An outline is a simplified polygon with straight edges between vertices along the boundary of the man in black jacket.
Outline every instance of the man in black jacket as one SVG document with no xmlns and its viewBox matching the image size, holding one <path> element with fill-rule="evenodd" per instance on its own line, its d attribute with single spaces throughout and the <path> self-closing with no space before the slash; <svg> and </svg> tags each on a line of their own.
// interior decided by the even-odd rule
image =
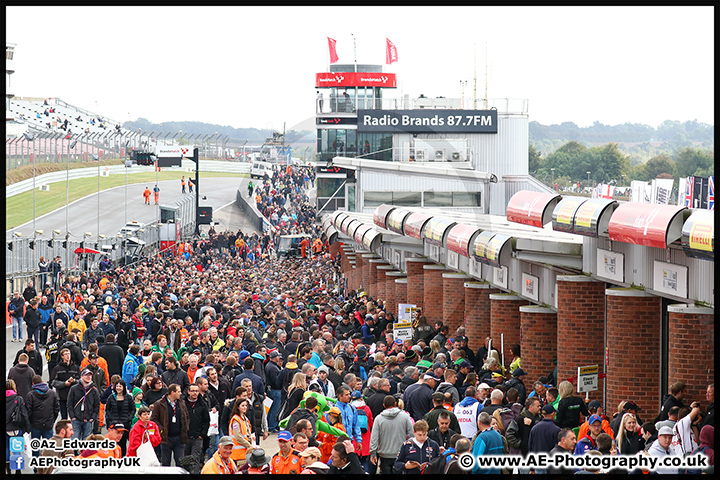
<svg viewBox="0 0 720 480">
<path fill-rule="evenodd" d="M 278 420 L 277 415 L 278 415 L 282 399 L 282 386 L 280 374 L 282 366 L 282 355 L 277 351 L 273 351 L 268 356 L 268 361 L 265 366 L 265 370 L 267 385 L 269 389 L 269 397 L 272 399 L 273 403 L 267 415 L 268 421 L 268 428 L 270 432 L 274 432 L 279 431 Z"/>
<path fill-rule="evenodd" d="M 210 422 L 209 408 L 204 399 L 200 398 L 200 386 L 196 383 L 189 385 L 187 396 L 185 398 L 185 403 L 189 417 L 188 438 L 185 448 L 184 455 L 190 455 L 195 458 L 198 464 L 202 464 L 204 459 L 204 443 L 208 437 L 207 433 L 209 428 Z"/>
<path fill-rule="evenodd" d="M 24 317 L 24 319 L 27 329 L 27 333 L 28 339 L 34 338 L 36 344 L 39 343 L 41 320 L 41 315 L 38 309 L 38 303 L 37 299 L 32 299 L 28 303 Z"/>
<path fill-rule="evenodd" d="M 47 383 L 43 382 L 41 375 L 35 375 L 32 380 L 33 383 L 32 388 L 26 400 L 26 405 L 30 422 L 32 428 L 31 433 L 31 438 L 43 438 L 50 439 L 53 435 L 53 426 L 60 411 L 60 407 L 59 398 L 55 391 L 49 388 Z"/>
<path fill-rule="evenodd" d="M 68 411 L 66 402 L 70 388 L 79 378 L 80 371 L 78 365 L 73 363 L 71 359 L 71 353 L 69 349 L 64 348 L 60 350 L 59 358 L 61 359 L 50 374 L 50 385 L 58 394 L 60 405 L 60 411 L 63 419 L 68 419 Z"/>
<path fill-rule="evenodd" d="M 165 370 L 161 376 L 164 384 L 167 385 L 175 384 L 179 385 L 183 393 L 187 392 L 190 382 L 187 373 L 178 366 L 178 362 L 174 357 L 170 356 L 165 358 L 164 362 L 165 366 Z"/>
<path fill-rule="evenodd" d="M 346 440 L 341 443 L 336 443 L 333 447 L 330 458 L 332 462 L 328 474 L 358 475 L 363 475 L 366 473 L 361 464 L 358 455 L 355 451 L 351 441 L 350 440 Z"/>
<path fill-rule="evenodd" d="M 93 373 L 90 369 L 84 368 L 80 375 L 80 381 L 71 387 L 67 397 L 68 413 L 73 426 L 73 439 L 85 439 L 93 432 L 93 424 L 99 418 L 100 394 L 92 381 Z"/>
<path fill-rule="evenodd" d="M 111 333 L 106 336 L 106 342 L 98 347 L 98 355 L 106 360 L 108 369 L 108 373 L 111 378 L 114 375 L 121 375 L 125 356 L 121 347 L 115 343 L 115 335 Z"/>
<path fill-rule="evenodd" d="M 25 347 L 21 350 L 17 352 L 15 359 L 13 363 L 13 366 L 18 364 L 18 358 L 22 353 L 26 353 L 28 357 L 28 365 L 32 368 L 36 375 L 42 375 L 43 369 L 43 365 L 42 354 L 35 348 L 36 346 L 35 342 L 32 338 L 28 338 L 25 343 Z"/>
<path fill-rule="evenodd" d="M 374 377 L 368 380 L 368 386 L 372 393 L 366 401 L 367 406 L 370 408 L 373 418 L 377 418 L 381 414 L 384 409 L 384 400 L 387 395 L 390 395 L 390 380 L 386 378 L 378 378 Z"/>
</svg>

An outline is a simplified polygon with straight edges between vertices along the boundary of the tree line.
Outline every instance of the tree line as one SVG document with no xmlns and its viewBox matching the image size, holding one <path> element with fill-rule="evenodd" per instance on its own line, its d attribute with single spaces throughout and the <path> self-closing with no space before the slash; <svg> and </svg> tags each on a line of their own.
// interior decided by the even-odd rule
<svg viewBox="0 0 720 480">
<path fill-rule="evenodd" d="M 655 178 L 678 178 L 692 176 L 714 176 L 714 150 L 686 146 L 667 153 L 658 154 L 643 163 L 633 164 L 631 156 L 622 152 L 617 143 L 611 142 L 604 145 L 588 147 L 573 139 L 546 156 L 542 155 L 532 142 L 529 147 L 529 172 L 537 178 L 549 183 L 553 181 L 561 186 L 579 182 L 586 185 L 589 176 L 591 185 L 599 183 L 628 186 L 632 180 L 650 181 Z"/>
</svg>

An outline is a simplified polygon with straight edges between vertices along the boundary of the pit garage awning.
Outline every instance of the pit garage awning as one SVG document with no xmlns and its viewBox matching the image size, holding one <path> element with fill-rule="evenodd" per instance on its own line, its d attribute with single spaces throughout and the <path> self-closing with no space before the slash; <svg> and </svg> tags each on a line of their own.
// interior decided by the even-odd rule
<svg viewBox="0 0 720 480">
<path fill-rule="evenodd" d="M 512 254 L 512 244 L 513 240 L 510 236 L 486 230 L 478 235 L 475 239 L 472 250 L 474 259 L 482 263 L 496 267 L 500 267 L 508 264 Z"/>
<path fill-rule="evenodd" d="M 424 240 L 432 245 L 443 246 L 445 235 L 457 222 L 436 217 L 432 217 L 428 222 L 424 231 Z"/>
<path fill-rule="evenodd" d="M 714 261 L 714 212 L 710 210 L 695 210 L 690 216 L 683 225 L 681 235 L 681 244 L 687 256 L 697 258 L 705 259 Z"/>
<path fill-rule="evenodd" d="M 510 200 L 506 209 L 506 216 L 508 221 L 543 228 L 543 226 L 552 220 L 552 213 L 554 208 L 563 197 L 557 194 L 536 192 L 524 190 L 516 193 Z"/>
<path fill-rule="evenodd" d="M 411 212 L 408 210 L 400 208 L 395 208 L 390 212 L 386 218 L 386 228 L 391 231 L 400 235 L 404 235 L 404 223 L 406 219 L 410 216 Z"/>
<path fill-rule="evenodd" d="M 386 220 L 388 216 L 396 207 L 392 205 L 383 204 L 378 206 L 375 210 L 373 214 L 373 222 L 378 226 L 382 228 L 387 228 Z"/>
<path fill-rule="evenodd" d="M 552 230 L 587 236 L 596 237 L 607 234 L 608 224 L 612 214 L 619 203 L 612 200 L 598 198 L 590 199 L 582 197 L 566 196 L 556 205 L 552 213 Z"/>
<path fill-rule="evenodd" d="M 681 237 L 684 220 L 690 213 L 685 206 L 662 205 L 638 203 L 632 203 L 620 204 L 611 216 L 608 227 L 608 232 L 610 240 L 626 243 L 659 248 L 663 249 Z"/>
<path fill-rule="evenodd" d="M 476 226 L 472 226 L 460 223 L 458 223 L 450 229 L 447 235 L 446 245 L 449 250 L 465 257 L 469 257 L 471 256 L 469 248 L 473 243 L 474 237 L 482 231 Z"/>
<path fill-rule="evenodd" d="M 413 213 L 404 221 L 404 234 L 411 237 L 422 240 L 422 236 L 421 236 L 423 228 L 428 221 L 432 218 L 432 215 L 425 214 L 419 213 Z"/>
</svg>

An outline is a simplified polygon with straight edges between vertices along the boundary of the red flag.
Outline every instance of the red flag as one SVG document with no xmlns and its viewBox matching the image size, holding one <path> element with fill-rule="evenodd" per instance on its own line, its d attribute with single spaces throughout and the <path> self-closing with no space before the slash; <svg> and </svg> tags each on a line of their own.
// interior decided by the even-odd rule
<svg viewBox="0 0 720 480">
<path fill-rule="evenodd" d="M 336 52 L 336 40 L 332 39 L 329 37 L 327 37 L 328 41 L 330 57 L 330 63 L 336 63 L 339 59 Z"/>
<path fill-rule="evenodd" d="M 394 44 L 386 37 L 386 64 L 390 64 L 398 61 L 398 57 L 397 50 Z"/>
</svg>

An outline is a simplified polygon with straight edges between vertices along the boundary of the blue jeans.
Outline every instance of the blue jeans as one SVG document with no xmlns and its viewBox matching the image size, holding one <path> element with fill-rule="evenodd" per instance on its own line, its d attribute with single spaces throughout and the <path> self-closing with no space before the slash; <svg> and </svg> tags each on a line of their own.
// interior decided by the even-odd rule
<svg viewBox="0 0 720 480">
<path fill-rule="evenodd" d="M 36 439 L 42 438 L 46 439 L 50 439 L 53 435 L 53 429 L 47 430 L 38 430 L 31 426 L 31 438 Z M 39 450 L 31 452 L 34 457 L 39 457 Z"/>
<path fill-rule="evenodd" d="M 22 325 L 23 317 L 12 317 L 13 325 L 13 339 L 16 340 L 22 340 Z"/>
<path fill-rule="evenodd" d="M 77 439 L 84 440 L 93 433 L 93 422 L 92 420 L 85 422 L 81 420 L 70 420 L 73 427 L 73 432 L 72 439 Z"/>
<path fill-rule="evenodd" d="M 181 436 L 168 436 L 167 444 L 161 444 L 161 462 L 162 466 L 171 466 L 171 458 L 174 457 L 175 465 L 179 467 L 179 459 L 185 455 L 185 446 L 182 442 Z"/>
<path fill-rule="evenodd" d="M 273 402 L 267 414 L 268 428 L 270 431 L 277 430 L 279 427 L 278 423 L 279 423 L 278 415 L 281 404 L 282 390 L 275 390 L 271 389 L 269 395 Z"/>
<path fill-rule="evenodd" d="M 213 454 L 217 451 L 220 437 L 220 435 L 215 434 L 217 435 L 210 435 L 209 438 L 209 445 L 206 451 L 206 458 L 209 459 L 211 458 Z M 204 465 L 204 460 L 203 463 Z"/>
<path fill-rule="evenodd" d="M 27 333 L 28 339 L 33 338 L 35 342 L 36 345 L 40 345 L 39 344 L 40 327 L 33 329 L 32 328 L 28 326 L 27 329 Z"/>
</svg>

